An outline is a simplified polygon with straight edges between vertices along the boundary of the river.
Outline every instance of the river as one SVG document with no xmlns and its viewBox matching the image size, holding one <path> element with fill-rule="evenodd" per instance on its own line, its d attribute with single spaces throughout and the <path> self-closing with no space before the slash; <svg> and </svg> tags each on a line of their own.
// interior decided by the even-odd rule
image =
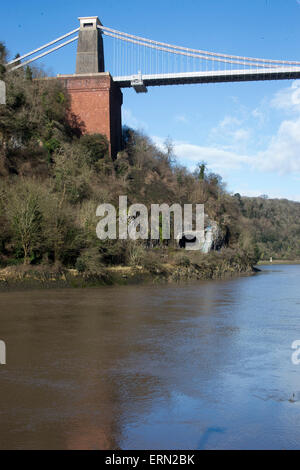
<svg viewBox="0 0 300 470">
<path fill-rule="evenodd" d="M 292 342 L 300 338 L 300 266 L 262 266 L 262 272 L 253 276 L 223 281 L 211 281 L 192 284 L 22 291 L 0 292 L 0 339 L 6 342 L 8 364 L 0 366 L 0 449 L 295 449 L 300 448 L 300 366 L 292 363 Z"/>
</svg>

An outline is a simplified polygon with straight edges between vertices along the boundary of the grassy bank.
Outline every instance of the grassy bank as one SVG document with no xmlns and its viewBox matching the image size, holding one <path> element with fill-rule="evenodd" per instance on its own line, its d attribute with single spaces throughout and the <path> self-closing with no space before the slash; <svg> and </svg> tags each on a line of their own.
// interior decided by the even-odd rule
<svg viewBox="0 0 300 470">
<path fill-rule="evenodd" d="M 6 267 L 0 270 L 0 288 L 4 290 L 11 287 L 42 288 L 72 287 L 79 288 L 98 286 L 124 285 L 146 283 L 158 283 L 183 282 L 195 280 L 223 279 L 243 274 L 250 274 L 255 272 L 250 261 L 224 249 L 222 253 L 212 253 L 208 255 L 194 254 L 181 255 L 172 261 L 159 263 L 153 261 L 146 266 L 115 266 L 103 267 L 95 271 L 81 272 L 76 269 L 58 268 L 46 266 L 26 266 L 22 265 Z"/>
</svg>

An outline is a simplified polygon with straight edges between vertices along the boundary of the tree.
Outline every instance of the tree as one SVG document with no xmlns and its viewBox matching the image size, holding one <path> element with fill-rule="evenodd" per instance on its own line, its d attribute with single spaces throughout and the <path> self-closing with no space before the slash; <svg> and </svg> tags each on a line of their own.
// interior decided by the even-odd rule
<svg viewBox="0 0 300 470">
<path fill-rule="evenodd" d="M 6 62 L 7 55 L 7 51 L 4 43 L 2 42 L 0 42 L 0 63 L 3 64 Z"/>
<path fill-rule="evenodd" d="M 79 252 L 82 244 L 80 235 L 81 231 L 73 219 L 71 210 L 68 204 L 65 203 L 63 194 L 52 193 L 46 187 L 42 202 L 43 208 L 43 230 L 44 242 L 43 249 L 48 255 L 48 259 L 55 263 L 56 265 L 60 263 L 70 264 L 71 259 L 75 262 Z"/>
<path fill-rule="evenodd" d="M 5 74 L 5 65 L 7 58 L 7 51 L 5 46 L 4 43 L 0 42 L 0 79 L 3 79 Z"/>
<path fill-rule="evenodd" d="M 24 264 L 29 264 L 30 260 L 29 258 L 33 251 L 33 249 L 37 247 L 41 238 L 41 232 L 42 216 L 40 208 L 39 197 L 34 182 L 21 180 L 8 189 L 6 205 L 7 209 L 7 216 L 12 232 L 12 236 L 16 246 L 20 246 L 23 250 Z"/>
<path fill-rule="evenodd" d="M 204 181 L 205 177 L 205 173 L 207 168 L 207 162 L 203 161 L 202 161 L 198 163 L 196 168 L 195 173 L 199 181 Z"/>
</svg>

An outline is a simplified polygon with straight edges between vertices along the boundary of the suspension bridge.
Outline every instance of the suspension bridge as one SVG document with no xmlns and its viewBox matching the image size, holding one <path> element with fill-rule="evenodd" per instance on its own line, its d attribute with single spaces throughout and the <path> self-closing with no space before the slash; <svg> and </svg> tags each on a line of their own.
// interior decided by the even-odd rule
<svg viewBox="0 0 300 470">
<path fill-rule="evenodd" d="M 87 132 L 100 132 L 106 134 L 111 145 L 111 153 L 116 154 L 121 145 L 121 124 L 122 88 L 132 88 L 138 93 L 146 93 L 149 87 L 156 86 L 227 82 L 296 79 L 300 78 L 300 61 L 251 57 L 220 53 L 170 44 L 123 32 L 103 25 L 97 17 L 85 17 L 80 19 L 79 27 L 41 46 L 10 61 L 6 65 L 8 71 L 13 72 L 63 48 L 77 41 L 76 73 L 72 75 L 58 75 L 57 79 L 63 80 L 71 96 L 73 112 L 81 117 L 85 124 Z M 105 72 L 104 45 L 108 64 L 109 73 Z"/>
<path fill-rule="evenodd" d="M 110 52 L 110 72 L 114 81 L 122 88 L 134 87 L 137 92 L 147 92 L 147 87 L 154 86 L 224 82 L 294 79 L 300 78 L 300 61 L 267 59 L 233 55 L 189 48 L 157 41 L 127 33 L 103 26 L 96 16 L 86 18 L 80 18 L 80 27 L 73 30 L 38 48 L 7 63 L 9 70 L 14 71 L 46 56 L 76 41 L 80 40 L 80 36 L 86 36 L 93 30 L 97 29 L 103 38 L 113 43 L 107 45 Z M 99 62 L 100 68 L 92 67 L 92 71 L 87 65 L 85 72 L 104 72 L 104 57 L 102 44 L 97 44 L 101 56 Z M 93 54 L 96 50 L 94 42 L 86 53 Z"/>
</svg>

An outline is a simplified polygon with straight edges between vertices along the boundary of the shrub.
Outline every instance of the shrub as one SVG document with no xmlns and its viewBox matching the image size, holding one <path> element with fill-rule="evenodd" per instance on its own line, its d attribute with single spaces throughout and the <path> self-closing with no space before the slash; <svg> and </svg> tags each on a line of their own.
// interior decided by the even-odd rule
<svg viewBox="0 0 300 470">
<path fill-rule="evenodd" d="M 147 270 L 151 273 L 155 274 L 162 270 L 162 266 L 160 262 L 156 253 L 152 252 L 147 252 L 141 261 L 141 265 Z"/>
<path fill-rule="evenodd" d="M 137 241 L 129 241 L 126 248 L 127 259 L 126 260 L 129 266 L 136 266 L 141 265 L 142 262 L 145 258 L 146 256 L 145 245 Z"/>
<path fill-rule="evenodd" d="M 184 255 L 179 257 L 178 257 L 176 261 L 176 265 L 178 266 L 185 267 L 189 267 L 191 265 L 191 261 L 189 257 Z"/>
<path fill-rule="evenodd" d="M 90 164 L 94 164 L 98 161 L 106 157 L 108 154 L 109 147 L 107 137 L 101 134 L 94 134 L 90 135 L 83 135 L 80 139 L 79 145 L 82 152 L 86 160 Z"/>
<path fill-rule="evenodd" d="M 86 249 L 82 251 L 80 255 L 77 259 L 76 261 L 75 268 L 81 273 L 85 272 L 94 273 L 94 274 L 98 273 L 103 269 L 103 265 L 102 261 L 101 256 L 97 247 L 93 247 L 93 248 Z"/>
</svg>

